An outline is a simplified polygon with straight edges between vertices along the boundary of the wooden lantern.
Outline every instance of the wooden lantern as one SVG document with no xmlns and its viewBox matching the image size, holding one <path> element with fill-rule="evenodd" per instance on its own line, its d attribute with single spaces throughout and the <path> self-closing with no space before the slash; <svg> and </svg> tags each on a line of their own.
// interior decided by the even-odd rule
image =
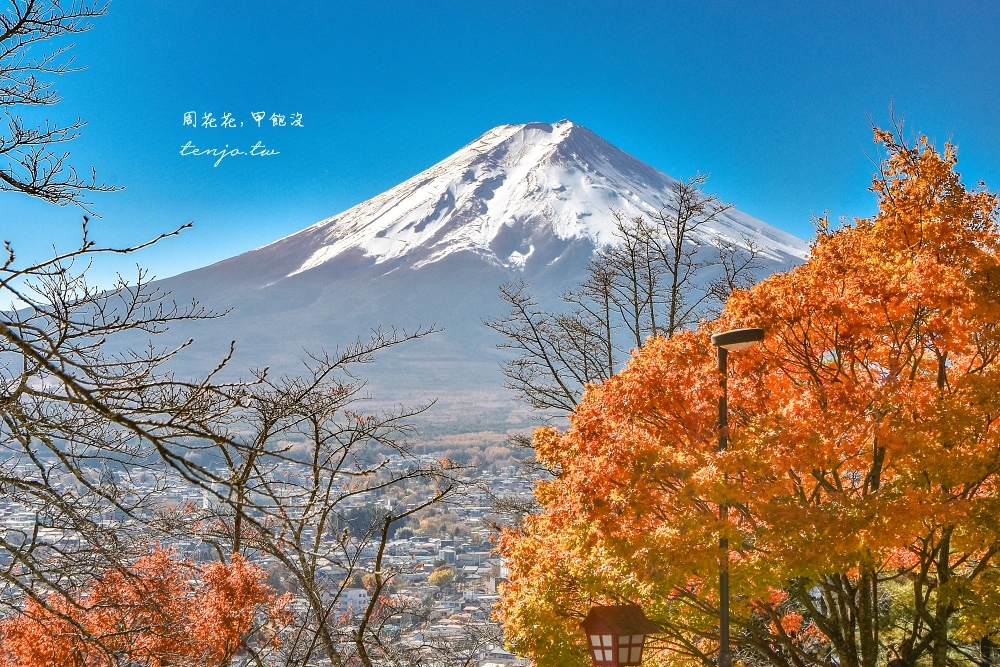
<svg viewBox="0 0 1000 667">
<path fill-rule="evenodd" d="M 594 665 L 598 667 L 618 667 L 640 665 L 646 635 L 659 632 L 659 627 L 647 618 L 639 605 L 629 605 L 603 606 L 593 606 L 588 615 L 580 624 L 587 636 L 588 652 Z"/>
</svg>

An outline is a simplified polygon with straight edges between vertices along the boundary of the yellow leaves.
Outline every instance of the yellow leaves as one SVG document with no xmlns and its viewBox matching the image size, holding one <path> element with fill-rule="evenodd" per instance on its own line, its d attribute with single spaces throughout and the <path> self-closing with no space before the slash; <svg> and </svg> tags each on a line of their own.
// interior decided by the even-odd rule
<svg viewBox="0 0 1000 667">
<path fill-rule="evenodd" d="M 560 447 L 561 443 L 559 433 L 554 427 L 548 426 L 536 429 L 533 434 L 532 446 L 540 462 L 551 467 L 559 466 L 567 458 L 566 451 Z"/>
<path fill-rule="evenodd" d="M 441 568 L 433 571 L 428 578 L 428 583 L 433 586 L 437 586 L 443 588 L 451 584 L 455 578 L 454 570 L 450 568 Z"/>
</svg>

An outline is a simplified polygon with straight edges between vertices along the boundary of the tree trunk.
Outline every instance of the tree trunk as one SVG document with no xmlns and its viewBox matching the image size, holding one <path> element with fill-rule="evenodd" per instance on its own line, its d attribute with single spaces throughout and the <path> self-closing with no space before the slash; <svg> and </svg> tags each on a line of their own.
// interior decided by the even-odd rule
<svg viewBox="0 0 1000 667">
<path fill-rule="evenodd" d="M 938 580 L 938 588 L 936 594 L 935 612 L 933 632 L 932 661 L 932 667 L 948 667 L 948 621 L 953 611 L 953 607 L 942 593 L 942 589 L 948 582 L 950 578 L 950 535 L 953 528 L 949 527 L 944 529 L 939 547 L 937 568 Z"/>
</svg>

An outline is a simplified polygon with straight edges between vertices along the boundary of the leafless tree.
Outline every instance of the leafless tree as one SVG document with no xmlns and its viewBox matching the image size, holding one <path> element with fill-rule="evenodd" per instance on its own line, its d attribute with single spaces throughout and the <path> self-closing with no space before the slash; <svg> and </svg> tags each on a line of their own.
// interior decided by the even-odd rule
<svg viewBox="0 0 1000 667">
<path fill-rule="evenodd" d="M 733 208 L 733 204 L 721 202 L 715 194 L 705 194 L 703 188 L 708 178 L 708 174 L 698 174 L 693 177 L 675 183 L 668 203 L 658 212 L 651 216 L 649 225 L 644 227 L 651 254 L 663 275 L 663 288 L 660 292 L 665 303 L 665 321 L 658 329 L 654 327 L 656 333 L 667 336 L 698 321 L 706 305 L 711 303 L 712 291 L 698 285 L 696 279 L 699 272 L 720 263 L 726 252 L 718 258 L 702 258 L 700 251 L 705 244 L 697 230 L 720 220 L 722 215 Z"/>
<path fill-rule="evenodd" d="M 616 235 L 617 243 L 600 251 L 597 257 L 599 264 L 591 263 L 590 269 L 600 268 L 608 274 L 609 280 L 599 281 L 602 288 L 606 283 L 609 288 L 608 294 L 594 294 L 602 301 L 609 299 L 618 316 L 622 332 L 626 334 L 625 343 L 629 346 L 640 347 L 648 335 L 655 335 L 658 329 L 656 319 L 659 294 L 663 272 L 658 264 L 653 241 L 656 231 L 641 215 L 629 218 L 618 211 L 611 210 L 616 223 Z"/>
<path fill-rule="evenodd" d="M 68 161 L 69 155 L 61 146 L 76 138 L 85 123 L 81 118 L 63 126 L 46 122 L 40 126 L 28 123 L 13 110 L 19 107 L 37 107 L 57 104 L 60 98 L 52 85 L 52 78 L 79 69 L 73 65 L 72 44 L 56 46 L 47 51 L 35 52 L 45 42 L 85 32 L 92 27 L 91 20 L 106 13 L 107 2 L 94 3 L 52 0 L 9 0 L 0 15 L 0 103 L 7 121 L 7 130 L 0 135 L 0 157 L 6 158 L 6 164 L 0 163 L 0 190 L 21 192 L 58 205 L 74 204 L 87 209 L 89 193 L 115 190 L 115 186 L 99 183 L 93 168 L 89 177 L 82 177 Z"/>
<path fill-rule="evenodd" d="M 229 358 L 198 380 L 180 379 L 167 366 L 190 342 L 173 349 L 150 345 L 139 352 L 116 343 L 122 336 L 145 333 L 153 340 L 170 325 L 219 316 L 193 303 L 181 307 L 147 282 L 146 274 L 103 291 L 86 284 L 86 266 L 94 254 L 132 252 L 139 248 L 98 248 L 88 239 L 86 227 L 79 249 L 21 269 L 10 246 L 0 270 L 0 290 L 9 306 L 0 312 L 0 506 L 6 518 L 0 525 L 0 615 L 17 612 L 29 598 L 49 608 L 54 593 L 77 605 L 76 595 L 96 572 L 113 568 L 124 570 L 156 540 L 200 540 L 211 549 L 204 556 L 226 561 L 239 552 L 288 572 L 303 603 L 280 653 L 269 652 L 266 664 L 305 664 L 315 656 L 329 664 L 349 664 L 348 655 L 365 657 L 378 607 L 370 606 L 359 626 L 341 618 L 340 595 L 358 573 L 371 574 L 371 600 L 381 601 L 393 574 L 380 565 L 392 524 L 449 493 L 456 486 L 450 463 L 421 463 L 408 451 L 409 419 L 427 406 L 371 414 L 362 410 L 368 390 L 353 368 L 374 361 L 377 352 L 435 332 L 433 327 L 412 332 L 382 330 L 335 353 L 312 356 L 305 376 L 273 378 L 263 369 L 245 381 L 224 383 L 217 379 Z M 346 510 L 360 499 L 386 498 L 404 484 L 424 490 L 415 508 L 387 509 L 365 517 L 344 534 Z M 366 551 L 378 551 L 375 570 L 366 573 Z M 81 637 L 101 648 L 103 640 L 78 627 Z"/>
<path fill-rule="evenodd" d="M 406 421 L 424 408 L 364 415 L 355 405 L 363 400 L 364 383 L 349 371 L 351 365 L 370 361 L 375 350 L 431 332 L 427 330 L 407 336 L 377 333 L 371 341 L 354 343 L 338 354 L 313 357 L 306 377 L 261 378 L 248 389 L 240 422 L 244 430 L 232 440 L 220 443 L 218 475 L 233 481 L 212 491 L 202 512 L 194 512 L 182 534 L 195 534 L 216 549 L 220 559 L 231 553 L 243 553 L 277 563 L 292 582 L 302 606 L 282 648 L 285 664 L 349 664 L 355 657 L 367 666 L 380 659 L 377 636 L 373 631 L 393 603 L 389 591 L 397 572 L 383 563 L 393 525 L 439 501 L 455 489 L 457 468 L 446 462 L 422 463 L 410 452 L 406 437 L 412 429 Z M 343 593 L 362 574 L 369 599 L 365 608 L 349 609 Z M 422 488 L 422 499 L 410 506 L 393 500 L 395 490 L 403 486 Z M 360 522 L 351 520 L 349 513 L 363 503 L 369 509 Z M 375 509 L 374 501 L 389 501 L 390 506 Z"/>
<path fill-rule="evenodd" d="M 583 387 L 589 382 L 602 379 L 612 365 L 610 355 L 590 313 L 583 309 L 567 314 L 552 313 L 542 309 L 535 298 L 527 292 L 528 286 L 521 280 L 500 286 L 500 297 L 512 307 L 507 317 L 485 321 L 487 325 L 508 339 L 497 347 L 515 350 L 519 355 L 504 365 L 505 386 L 515 391 L 535 409 L 572 410 L 579 400 Z"/>
<path fill-rule="evenodd" d="M 356 371 L 385 349 L 434 333 L 433 327 L 410 332 L 379 329 L 343 349 L 310 357 L 303 375 L 274 378 L 266 369 L 250 372 L 246 381 L 221 381 L 232 353 L 198 379 L 178 377 L 169 366 L 193 341 L 170 348 L 157 343 L 158 335 L 173 326 L 223 316 L 194 303 L 176 304 L 140 270 L 134 280 L 99 289 L 86 281 L 90 261 L 103 254 L 132 254 L 190 225 L 133 248 L 98 247 L 89 237 L 85 216 L 80 247 L 39 262 L 20 263 L 9 243 L 0 270 L 0 514 L 0 616 L 18 613 L 29 599 L 70 622 L 82 640 L 116 661 L 115 648 L 51 603 L 58 598 L 72 607 L 87 604 L 78 594 L 97 573 L 114 568 L 128 575 L 131 564 L 155 542 L 201 545 L 198 556 L 225 561 L 240 553 L 281 572 L 296 594 L 295 621 L 284 630 L 281 649 L 264 651 L 247 636 L 246 657 L 258 665 L 369 664 L 385 661 L 379 626 L 394 603 L 388 592 L 398 572 L 381 564 L 394 525 L 455 489 L 454 465 L 420 461 L 409 450 L 410 419 L 428 406 L 384 412 L 364 411 L 367 387 Z M 20 192 L 55 204 L 87 207 L 89 193 L 116 189 L 78 175 L 59 146 L 75 138 L 85 123 L 31 127 L 14 110 L 58 103 L 51 78 L 74 70 L 71 43 L 35 55 L 39 44 L 89 30 L 91 19 L 105 14 L 107 3 L 12 0 L 0 15 L 0 101 L 9 125 L 1 139 L 0 190 Z M 362 574 L 372 597 L 360 616 L 343 611 L 342 592 Z M 357 518 L 357 503 L 404 497 L 401 487 L 420 491 L 410 504 L 386 506 Z M 151 341 L 139 349 L 130 346 L 138 337 Z M 374 569 L 366 554 L 377 551 Z"/>
<path fill-rule="evenodd" d="M 761 248 L 753 238 L 713 238 L 710 247 L 701 228 L 712 225 L 733 207 L 702 191 L 708 176 L 700 174 L 674 184 L 668 204 L 648 218 L 611 211 L 616 224 L 616 243 L 597 250 L 587 268 L 587 277 L 580 286 L 559 296 L 568 309 L 552 312 L 541 307 L 523 280 L 502 285 L 499 296 L 512 307 L 507 315 L 484 322 L 506 339 L 497 347 L 514 351 L 516 356 L 504 364 L 505 385 L 534 408 L 542 410 L 572 411 L 589 383 L 602 382 L 619 370 L 630 348 L 641 346 L 649 336 L 668 336 L 715 313 L 735 289 L 750 287 L 761 267 Z"/>
<path fill-rule="evenodd" d="M 763 267 L 761 260 L 762 250 L 758 242 L 752 237 L 743 235 L 740 243 L 727 239 L 719 239 L 718 275 L 710 281 L 706 290 L 709 298 L 713 304 L 723 304 L 735 290 L 747 289 L 752 286 Z"/>
<path fill-rule="evenodd" d="M 211 374 L 198 383 L 179 380 L 161 370 L 181 349 L 150 349 L 124 353 L 110 352 L 108 342 L 131 330 L 155 334 L 175 322 L 215 317 L 194 304 L 185 307 L 164 303 L 140 273 L 136 284 L 121 282 L 105 292 L 87 284 L 85 276 L 73 268 L 96 253 L 121 251 L 93 246 L 85 227 L 81 248 L 24 268 L 16 268 L 16 255 L 8 244 L 6 261 L 0 267 L 0 289 L 6 308 L 0 315 L 0 495 L 9 510 L 21 509 L 20 522 L 6 521 L 0 527 L 0 605 L 9 606 L 28 596 L 40 599 L 49 591 L 68 590 L 99 563 L 115 562 L 141 535 L 123 527 L 132 520 L 141 520 L 151 495 L 162 486 L 158 468 L 166 465 L 187 479 L 203 480 L 205 471 L 184 457 L 187 439 L 210 436 L 207 426 L 222 419 L 232 401 L 231 386 L 213 383 Z"/>
</svg>

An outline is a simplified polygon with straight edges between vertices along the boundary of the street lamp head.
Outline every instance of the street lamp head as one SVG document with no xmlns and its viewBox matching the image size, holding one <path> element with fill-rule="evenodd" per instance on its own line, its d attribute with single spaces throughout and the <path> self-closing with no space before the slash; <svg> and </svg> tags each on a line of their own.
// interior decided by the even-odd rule
<svg viewBox="0 0 1000 667">
<path fill-rule="evenodd" d="M 746 328 L 742 329 L 736 329 L 712 335 L 711 340 L 712 345 L 730 351 L 736 351 L 748 348 L 764 339 L 765 333 L 763 329 L 759 328 Z"/>
</svg>

